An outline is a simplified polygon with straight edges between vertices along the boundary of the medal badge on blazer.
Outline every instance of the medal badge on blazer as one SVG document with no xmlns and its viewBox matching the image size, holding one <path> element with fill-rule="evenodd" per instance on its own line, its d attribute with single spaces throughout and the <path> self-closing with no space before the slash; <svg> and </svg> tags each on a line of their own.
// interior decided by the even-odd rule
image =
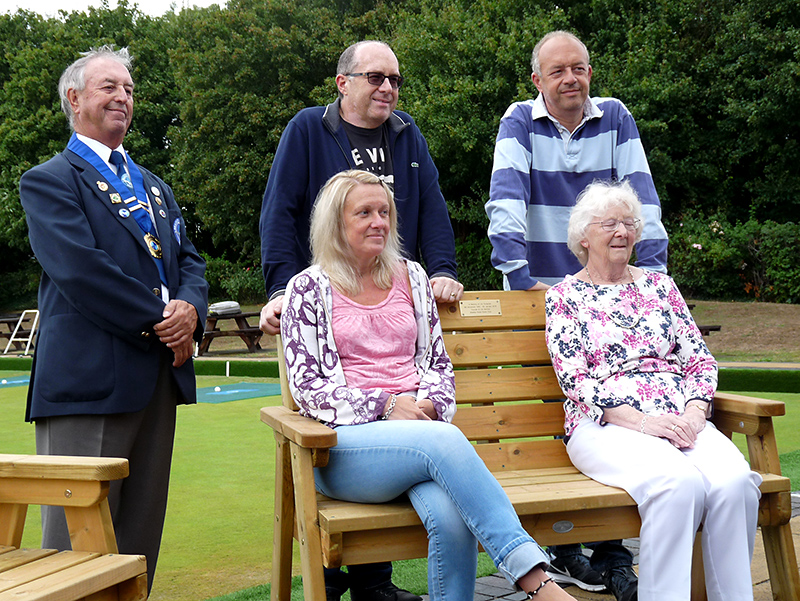
<svg viewBox="0 0 800 601">
<path fill-rule="evenodd" d="M 159 241 L 156 237 L 149 233 L 148 233 L 143 236 L 151 255 L 157 259 L 162 259 L 162 250 L 161 245 Z"/>
</svg>

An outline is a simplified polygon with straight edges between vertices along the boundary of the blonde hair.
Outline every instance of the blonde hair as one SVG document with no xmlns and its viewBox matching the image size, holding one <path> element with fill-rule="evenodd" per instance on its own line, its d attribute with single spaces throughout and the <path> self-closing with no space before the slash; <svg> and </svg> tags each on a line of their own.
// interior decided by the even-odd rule
<svg viewBox="0 0 800 601">
<path fill-rule="evenodd" d="M 330 178 L 318 195 L 312 210 L 310 230 L 310 243 L 313 263 L 321 267 L 328 276 L 335 287 L 346 294 L 355 295 L 362 290 L 361 279 L 350 247 L 346 235 L 344 217 L 344 205 L 349 194 L 359 186 L 368 185 L 381 186 L 385 193 L 389 204 L 389 232 L 384 250 L 375 259 L 372 274 L 376 285 L 382 289 L 391 289 L 393 277 L 402 257 L 401 242 L 397 226 L 398 222 L 396 207 L 391 189 L 377 176 L 369 172 L 358 170 L 349 170 L 337 174 Z"/>
<path fill-rule="evenodd" d="M 584 239 L 587 228 L 592 221 L 600 218 L 612 207 L 621 206 L 628 210 L 634 219 L 637 219 L 635 242 L 640 242 L 644 225 L 642 205 L 635 190 L 627 180 L 621 182 L 597 180 L 588 185 L 579 195 L 570 215 L 567 234 L 567 246 L 577 258 L 581 264 L 585 266 L 588 260 L 588 250 L 580 243 Z"/>
</svg>

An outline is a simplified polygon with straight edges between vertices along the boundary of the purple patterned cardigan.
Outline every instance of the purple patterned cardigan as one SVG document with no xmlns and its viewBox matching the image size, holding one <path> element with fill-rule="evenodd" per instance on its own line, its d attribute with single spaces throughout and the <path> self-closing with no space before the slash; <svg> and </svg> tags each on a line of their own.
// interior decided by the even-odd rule
<svg viewBox="0 0 800 601">
<path fill-rule="evenodd" d="M 362 424 L 377 420 L 382 413 L 390 394 L 382 389 L 360 389 L 347 386 L 330 323 L 332 304 L 332 294 L 330 280 L 318 266 L 312 266 L 290 279 L 283 303 L 281 322 L 281 334 L 291 394 L 299 406 L 301 413 L 331 426 Z M 453 368 L 445 349 L 440 322 L 429 280 L 421 266 L 413 261 L 406 261 L 410 283 L 417 329 L 415 362 L 420 378 L 419 397 L 432 400 L 440 421 L 451 421 L 455 412 L 455 392 Z"/>
</svg>

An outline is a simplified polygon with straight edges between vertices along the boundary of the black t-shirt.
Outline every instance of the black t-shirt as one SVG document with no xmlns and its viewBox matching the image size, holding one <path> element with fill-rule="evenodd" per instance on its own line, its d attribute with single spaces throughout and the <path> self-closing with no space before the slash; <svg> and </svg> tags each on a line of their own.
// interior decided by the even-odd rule
<svg viewBox="0 0 800 601">
<path fill-rule="evenodd" d="M 392 161 L 388 141 L 388 124 L 384 123 L 377 128 L 372 129 L 362 128 L 342 120 L 351 148 L 351 157 L 356 169 L 364 170 L 373 173 L 379 177 L 392 188 L 394 181 Z"/>
</svg>

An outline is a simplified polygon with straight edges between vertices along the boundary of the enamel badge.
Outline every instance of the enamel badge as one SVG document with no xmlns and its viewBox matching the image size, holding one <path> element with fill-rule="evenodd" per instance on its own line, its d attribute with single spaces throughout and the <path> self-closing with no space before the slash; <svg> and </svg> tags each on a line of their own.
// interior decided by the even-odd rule
<svg viewBox="0 0 800 601">
<path fill-rule="evenodd" d="M 105 182 L 101 181 L 97 181 L 96 184 L 98 188 L 101 192 L 104 192 L 108 190 L 108 184 Z"/>
<path fill-rule="evenodd" d="M 146 233 L 144 237 L 145 242 L 152 256 L 157 259 L 162 259 L 162 251 L 161 246 L 159 241 L 156 237 L 149 233 Z"/>
</svg>

